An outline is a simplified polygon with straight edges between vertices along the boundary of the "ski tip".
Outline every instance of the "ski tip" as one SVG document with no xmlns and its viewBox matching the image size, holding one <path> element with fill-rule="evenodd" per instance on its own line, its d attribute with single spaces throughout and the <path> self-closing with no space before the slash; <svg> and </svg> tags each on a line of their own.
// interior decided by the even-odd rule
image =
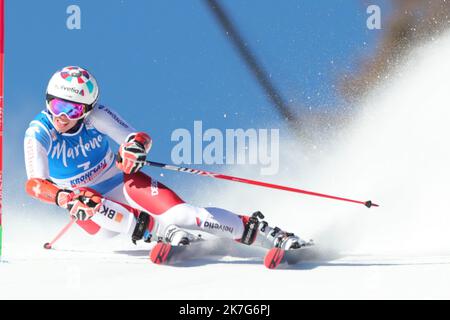
<svg viewBox="0 0 450 320">
<path fill-rule="evenodd" d="M 283 260 L 285 252 L 283 249 L 277 248 L 273 248 L 269 250 L 265 256 L 264 261 L 264 265 L 269 269 L 274 269 L 278 267 L 278 266 Z"/>
<path fill-rule="evenodd" d="M 156 264 L 163 264 L 167 262 L 171 248 L 171 245 L 166 243 L 160 242 L 155 245 L 155 246 L 151 251 L 149 256 L 151 261 Z"/>
<path fill-rule="evenodd" d="M 50 243 L 45 243 L 43 247 L 45 248 L 43 249 L 52 249 L 52 247 Z"/>
</svg>

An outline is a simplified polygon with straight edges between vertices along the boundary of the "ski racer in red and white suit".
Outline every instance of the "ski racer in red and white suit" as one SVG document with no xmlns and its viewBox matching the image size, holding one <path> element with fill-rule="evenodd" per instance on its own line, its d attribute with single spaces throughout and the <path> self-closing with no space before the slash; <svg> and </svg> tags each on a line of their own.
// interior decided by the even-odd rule
<svg viewBox="0 0 450 320">
<path fill-rule="evenodd" d="M 156 239 L 166 241 L 174 245 L 187 245 L 195 238 L 191 233 L 200 231 L 248 244 L 253 244 L 268 248 L 276 246 L 287 249 L 299 247 L 303 242 L 299 237 L 276 228 L 269 227 L 265 221 L 259 221 L 260 213 L 252 216 L 238 215 L 224 209 L 210 207 L 202 208 L 186 203 L 170 189 L 141 171 L 151 147 L 152 141 L 148 134 L 136 130 L 124 121 L 116 112 L 105 106 L 98 104 L 98 88 L 94 77 L 85 69 L 78 67 L 66 67 L 52 75 L 47 90 L 47 107 L 30 124 L 25 135 L 24 146 L 26 167 L 28 179 L 26 189 L 29 195 L 46 202 L 55 204 L 67 210 L 81 228 L 90 234 L 129 234 L 133 241 Z M 114 154 L 109 146 L 110 140 L 120 145 L 118 153 Z"/>
</svg>

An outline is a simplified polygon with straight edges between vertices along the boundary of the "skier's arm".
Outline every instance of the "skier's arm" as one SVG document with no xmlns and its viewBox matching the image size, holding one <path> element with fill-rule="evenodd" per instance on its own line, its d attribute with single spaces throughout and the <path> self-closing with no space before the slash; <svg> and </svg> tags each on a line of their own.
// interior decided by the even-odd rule
<svg viewBox="0 0 450 320">
<path fill-rule="evenodd" d="M 39 121 L 32 121 L 28 129 L 26 130 L 24 142 L 24 148 L 26 171 L 28 179 L 25 188 L 27 193 L 32 197 L 44 202 L 55 204 L 56 199 L 56 195 L 59 189 L 50 179 L 47 154 L 51 147 L 52 139 L 48 129 L 43 126 Z"/>
<path fill-rule="evenodd" d="M 102 196 L 94 190 L 87 188 L 81 188 L 73 190 L 60 189 L 60 188 L 50 181 L 39 178 L 31 178 L 27 180 L 26 186 L 26 190 L 29 195 L 41 201 L 52 204 L 55 204 L 60 207 L 68 210 L 70 215 L 77 220 L 89 220 L 100 209 L 100 205 L 102 200 Z"/>
<path fill-rule="evenodd" d="M 50 149 L 52 141 L 50 134 L 46 128 L 43 125 L 36 121 L 32 121 L 28 129 L 26 130 L 24 142 L 24 150 L 26 171 L 28 179 L 33 178 L 39 178 L 46 179 L 50 178 L 48 166 L 48 161 L 47 154 Z"/>
<path fill-rule="evenodd" d="M 85 123 L 88 128 L 90 126 L 108 136 L 118 144 L 122 144 L 127 138 L 131 134 L 137 131 L 124 120 L 117 113 L 105 106 L 99 105 L 85 118 Z"/>
<path fill-rule="evenodd" d="M 98 130 L 107 135 L 120 145 L 119 151 L 116 164 L 118 168 L 127 174 L 134 173 L 140 170 L 145 163 L 146 156 L 150 149 L 152 144 L 152 141 L 149 135 L 143 132 L 138 132 L 128 124 L 115 112 L 104 106 L 100 106 L 93 110 L 86 120 L 87 125 L 90 125 L 94 127 Z"/>
</svg>

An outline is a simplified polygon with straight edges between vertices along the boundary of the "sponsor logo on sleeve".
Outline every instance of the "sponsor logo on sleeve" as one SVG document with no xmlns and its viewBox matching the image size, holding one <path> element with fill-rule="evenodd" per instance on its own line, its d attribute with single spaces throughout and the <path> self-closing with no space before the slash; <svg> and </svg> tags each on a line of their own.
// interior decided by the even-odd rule
<svg viewBox="0 0 450 320">
<path fill-rule="evenodd" d="M 234 228 L 229 226 L 220 224 L 218 223 L 214 223 L 206 221 L 205 221 L 203 226 L 205 227 L 203 228 L 208 228 L 214 230 L 221 230 L 221 231 L 233 233 Z"/>
<path fill-rule="evenodd" d="M 106 205 L 102 205 L 101 210 L 98 212 L 101 214 L 112 220 L 113 220 L 119 223 L 123 220 L 124 215 L 121 213 L 113 209 L 107 207 Z"/>
</svg>

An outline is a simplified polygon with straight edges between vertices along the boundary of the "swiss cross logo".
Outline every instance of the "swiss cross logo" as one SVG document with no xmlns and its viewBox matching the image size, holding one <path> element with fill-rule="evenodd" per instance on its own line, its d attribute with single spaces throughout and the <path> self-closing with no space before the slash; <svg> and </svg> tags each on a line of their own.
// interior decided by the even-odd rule
<svg viewBox="0 0 450 320">
<path fill-rule="evenodd" d="M 38 198 L 41 193 L 41 188 L 40 184 L 36 184 L 33 188 L 32 186 L 32 191 L 33 191 L 36 198 Z"/>
</svg>

